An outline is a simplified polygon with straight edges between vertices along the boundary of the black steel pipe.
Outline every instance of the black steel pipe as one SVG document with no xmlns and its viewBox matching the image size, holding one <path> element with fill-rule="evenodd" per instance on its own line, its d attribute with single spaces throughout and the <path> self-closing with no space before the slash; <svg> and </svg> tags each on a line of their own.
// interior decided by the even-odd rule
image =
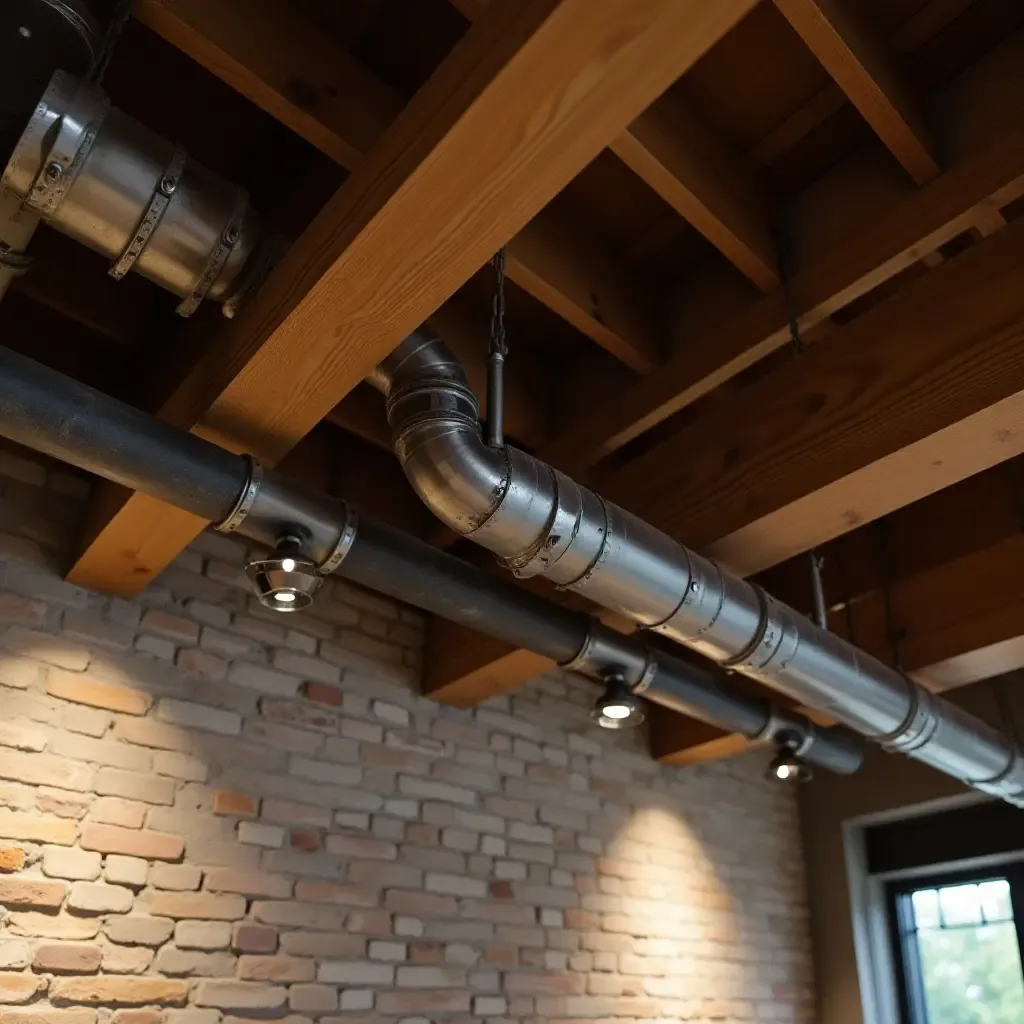
<svg viewBox="0 0 1024 1024">
<path fill-rule="evenodd" d="M 228 518 L 249 481 L 249 462 L 211 443 L 169 425 L 0 346 L 0 435 L 218 523 Z M 587 614 L 566 609 L 412 537 L 373 521 L 361 520 L 350 550 L 336 574 L 409 604 L 565 664 L 578 656 L 596 626 Z M 769 739 L 774 710 L 768 701 L 727 691 L 708 674 L 660 650 L 652 653 L 657 667 L 645 693 L 648 699 L 726 729 Z M 310 538 L 317 558 L 325 557 L 345 524 L 344 508 L 273 473 L 266 474 L 263 519 L 254 515 L 242 521 L 239 532 L 261 543 L 273 544 L 283 526 L 295 525 Z M 860 763 L 860 752 L 845 729 L 817 731 L 800 719 L 802 732 L 813 736 L 805 755 L 810 762 L 842 772 L 854 771 Z M 643 661 L 649 654 L 641 640 L 618 637 L 632 658 Z"/>
<path fill-rule="evenodd" d="M 248 469 L 245 459 L 159 420 L 0 345 L 0 430 L 5 438 L 181 508 L 213 522 L 221 522 L 232 510 Z"/>
</svg>

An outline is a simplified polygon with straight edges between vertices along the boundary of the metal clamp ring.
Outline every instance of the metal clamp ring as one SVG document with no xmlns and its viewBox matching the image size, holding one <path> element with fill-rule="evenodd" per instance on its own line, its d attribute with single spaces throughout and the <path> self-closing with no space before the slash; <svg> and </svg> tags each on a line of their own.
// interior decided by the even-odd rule
<svg viewBox="0 0 1024 1024">
<path fill-rule="evenodd" d="M 250 455 L 243 456 L 248 462 L 248 473 L 246 483 L 241 492 L 232 511 L 221 523 L 215 524 L 214 528 L 220 532 L 228 533 L 235 532 L 244 522 L 252 508 L 263 482 L 263 468 L 257 459 Z"/>
<path fill-rule="evenodd" d="M 249 195 L 244 189 L 239 189 L 236 203 L 231 216 L 223 232 L 211 253 L 209 261 L 197 281 L 191 294 L 180 303 L 176 310 L 179 316 L 188 317 L 194 314 L 206 297 L 218 278 L 241 236 L 242 227 L 249 208 Z"/>
<path fill-rule="evenodd" d="M 318 570 L 325 575 L 332 573 L 340 566 L 350 551 L 355 540 L 358 527 L 358 514 L 354 507 L 345 503 L 345 522 L 338 541 L 335 547 L 326 559 L 318 566 Z"/>
<path fill-rule="evenodd" d="M 109 275 L 116 280 L 121 280 L 132 268 L 144 251 L 168 207 L 182 176 L 187 158 L 187 154 L 184 148 L 179 146 L 175 148 L 172 158 L 152 194 L 148 205 L 135 231 L 134 235 L 118 259 L 110 268 Z"/>
<path fill-rule="evenodd" d="M 55 143 L 48 153 L 25 201 L 26 205 L 45 217 L 52 216 L 58 209 L 74 177 L 75 170 L 87 159 L 110 109 L 110 101 L 106 96 L 98 98 L 96 113 L 84 128 L 75 117 L 76 111 L 72 110 L 60 116 L 60 126 Z M 82 98 L 80 92 L 74 100 Z"/>
</svg>

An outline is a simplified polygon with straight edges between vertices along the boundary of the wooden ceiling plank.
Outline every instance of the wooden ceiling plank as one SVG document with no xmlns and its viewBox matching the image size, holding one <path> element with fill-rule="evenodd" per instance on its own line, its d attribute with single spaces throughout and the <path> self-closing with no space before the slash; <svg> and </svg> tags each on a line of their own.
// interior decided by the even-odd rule
<svg viewBox="0 0 1024 1024">
<path fill-rule="evenodd" d="M 500 5 L 466 35 L 347 180 L 331 202 L 285 256 L 261 290 L 187 376 L 161 410 L 162 418 L 235 450 L 248 450 L 273 466 L 403 339 L 426 319 L 645 108 L 743 16 L 757 0 L 731 0 L 708 7 L 700 0 L 650 0 L 626 5 L 610 0 L 531 0 L 526 4 Z M 123 594 L 138 592 L 189 543 L 202 524 L 170 507 L 141 502 L 136 495 L 125 502 L 108 528 L 102 528 L 71 570 L 70 579 Z M 130 510 L 135 502 L 149 517 L 143 521 Z"/>
<path fill-rule="evenodd" d="M 939 175 L 940 169 L 934 156 L 922 113 L 877 41 L 873 40 L 857 18 L 849 0 L 774 0 L 777 7 L 865 119 L 917 184 L 924 185 Z"/>
<path fill-rule="evenodd" d="M 882 217 L 872 219 L 861 231 L 794 276 L 793 290 L 802 329 L 807 330 L 974 225 L 974 209 L 996 193 L 1003 204 L 1024 192 L 1024 128 L 1007 132 L 981 152 L 953 167 Z M 635 383 L 618 401 L 576 421 L 541 454 L 563 469 L 590 466 L 789 342 L 788 323 L 782 295 L 776 291 L 733 316 L 724 311 L 720 330 L 703 330 L 678 346 L 678 352 L 655 374 Z"/>
<path fill-rule="evenodd" d="M 404 106 L 404 98 L 281 0 L 135 0 L 135 14 L 141 21 L 340 164 L 353 170 Z M 540 213 L 528 237 L 511 241 L 510 277 L 589 337 L 640 372 L 648 372 L 660 362 L 655 330 L 646 317 L 644 303 L 611 256 L 559 225 L 548 224 L 548 214 Z M 606 309 L 614 314 L 608 321 L 602 317 Z"/>
<path fill-rule="evenodd" d="M 935 269 L 739 393 L 734 403 L 715 408 L 604 481 L 602 492 L 741 574 L 754 573 L 1024 452 L 1024 222 L 1016 222 Z"/>
<path fill-rule="evenodd" d="M 651 107 L 612 143 L 611 150 L 758 287 L 767 293 L 779 285 L 775 248 L 769 230 L 770 212 L 756 182 L 698 119 L 670 94 Z"/>
</svg>

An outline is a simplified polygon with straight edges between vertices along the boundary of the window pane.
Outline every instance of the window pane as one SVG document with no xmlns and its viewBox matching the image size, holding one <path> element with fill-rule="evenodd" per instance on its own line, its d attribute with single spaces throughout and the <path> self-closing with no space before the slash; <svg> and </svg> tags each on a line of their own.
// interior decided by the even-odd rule
<svg viewBox="0 0 1024 1024">
<path fill-rule="evenodd" d="M 989 922 L 1012 920 L 1012 909 L 1009 882 L 1003 879 L 979 884 L 979 890 L 980 898 L 985 919 Z"/>
<path fill-rule="evenodd" d="M 999 924 L 949 929 L 930 929 L 917 933 L 923 986 L 929 1024 L 1020 1024 L 1024 1019 L 1024 988 L 1015 929 L 1011 921 Z"/>
<path fill-rule="evenodd" d="M 942 921 L 945 926 L 981 924 L 981 912 L 977 884 L 959 886 L 947 887 L 939 890 L 939 896 L 942 913 Z"/>
<path fill-rule="evenodd" d="M 915 891 L 912 895 L 912 901 L 915 921 L 917 928 L 938 927 L 940 924 L 938 894 L 935 889 Z"/>
</svg>

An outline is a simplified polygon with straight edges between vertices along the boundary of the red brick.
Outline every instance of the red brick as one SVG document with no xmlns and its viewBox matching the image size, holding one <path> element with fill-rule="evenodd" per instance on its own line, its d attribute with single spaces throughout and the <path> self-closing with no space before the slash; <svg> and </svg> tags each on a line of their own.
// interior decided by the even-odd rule
<svg viewBox="0 0 1024 1024">
<path fill-rule="evenodd" d="M 492 897 L 503 900 L 508 899 L 512 899 L 514 894 L 511 884 L 505 881 L 492 881 L 490 884 L 490 890 Z"/>
<path fill-rule="evenodd" d="M 125 1010 L 117 1011 L 110 1024 L 165 1024 L 166 1015 L 163 1011 L 150 1009 L 142 1009 L 140 1010 Z"/>
<path fill-rule="evenodd" d="M 82 819 L 92 805 L 93 799 L 92 795 L 74 793 L 63 791 L 40 789 L 36 791 L 36 807 L 41 813 L 54 815 L 65 818 Z"/>
<path fill-rule="evenodd" d="M 505 976 L 505 991 L 512 994 L 547 995 L 578 995 L 585 991 L 586 979 L 584 975 L 566 973 L 558 974 L 549 973 L 541 974 L 510 973 Z"/>
<path fill-rule="evenodd" d="M 213 804 L 213 810 L 214 814 L 225 816 L 234 816 L 246 818 L 253 818 L 258 815 L 259 805 L 257 800 L 247 795 L 230 791 L 218 791 L 214 793 Z"/>
<path fill-rule="evenodd" d="M 58 669 L 50 669 L 47 675 L 46 689 L 49 695 L 77 703 L 132 715 L 146 715 L 153 701 L 148 694 L 86 675 L 73 673 Z"/>
<path fill-rule="evenodd" d="M 204 888 L 214 892 L 236 893 L 249 896 L 287 899 L 292 896 L 293 881 L 285 877 L 257 871 L 236 870 L 229 868 L 216 868 L 207 872 L 204 881 Z"/>
<path fill-rule="evenodd" d="M 272 953 L 276 951 L 278 943 L 278 933 L 276 929 L 268 926 L 264 926 L 247 922 L 235 924 L 233 932 L 232 947 L 236 952 L 255 953 Z"/>
<path fill-rule="evenodd" d="M 302 901 L 315 902 L 327 902 L 351 906 L 366 907 L 376 906 L 379 900 L 379 895 L 376 891 L 324 881 L 300 880 L 295 885 L 295 898 Z"/>
<path fill-rule="evenodd" d="M 348 858 L 392 860 L 397 859 L 397 849 L 396 844 L 379 840 L 348 835 L 332 834 L 325 837 L 325 848 L 329 853 Z"/>
<path fill-rule="evenodd" d="M 0 594 L 0 620 L 7 622 L 17 622 L 30 625 L 44 625 L 46 620 L 46 605 L 41 602 L 32 600 L 12 594 Z"/>
<path fill-rule="evenodd" d="M 336 687 L 326 684 L 307 680 L 302 686 L 300 691 L 306 699 L 316 703 L 334 707 L 341 707 L 343 702 L 343 692 Z"/>
<path fill-rule="evenodd" d="M 99 823 L 119 826 L 132 829 L 139 829 L 143 825 L 147 808 L 145 804 L 116 797 L 99 797 L 92 803 L 89 813 L 90 818 L 94 821 Z"/>
<path fill-rule="evenodd" d="M 199 635 L 199 628 L 193 621 L 156 609 L 151 609 L 144 614 L 141 623 L 141 629 L 164 636 L 170 639 L 186 643 L 194 643 L 198 641 Z"/>
<path fill-rule="evenodd" d="M 149 912 L 154 916 L 179 919 L 218 920 L 238 920 L 244 916 L 246 908 L 246 900 L 241 896 L 231 894 L 217 895 L 211 893 L 197 892 L 154 891 L 150 896 Z"/>
<path fill-rule="evenodd" d="M 175 1005 L 184 1005 L 188 995 L 189 983 L 185 981 L 170 980 L 154 977 L 118 977 L 103 976 L 94 978 L 75 978 L 54 980 L 49 994 L 53 1001 L 108 1006 L 141 1005 L 153 1003 Z"/>
<path fill-rule="evenodd" d="M 441 917 L 456 917 L 458 912 L 457 900 L 449 896 L 440 896 L 431 894 L 398 890 L 391 890 L 386 893 L 385 906 L 390 911 L 428 918 Z"/>
<path fill-rule="evenodd" d="M 404 992 L 381 992 L 377 998 L 376 1008 L 379 1013 L 400 1015 L 451 1012 L 469 1012 L 471 996 L 465 992 L 438 990 L 412 990 Z"/>
<path fill-rule="evenodd" d="M 223 679 L 227 673 L 227 664 L 222 658 L 197 648 L 187 648 L 179 650 L 176 660 L 176 666 L 182 671 L 190 675 L 205 679 L 218 680 Z"/>
<path fill-rule="evenodd" d="M 416 965 L 434 965 L 439 966 L 445 964 L 445 948 L 442 942 L 418 942 L 410 945 L 409 954 L 409 961 Z"/>
<path fill-rule="evenodd" d="M 237 967 L 238 977 L 245 980 L 281 982 L 312 982 L 316 975 L 316 965 L 313 959 L 292 957 L 287 955 L 255 956 L 244 955 L 239 958 Z"/>
<path fill-rule="evenodd" d="M 30 974 L 0 972 L 0 1004 L 25 1003 L 32 999 L 37 992 L 46 987 L 46 980 Z"/>
<path fill-rule="evenodd" d="M 184 841 L 181 837 L 150 830 L 135 830 L 109 825 L 86 823 L 82 828 L 81 845 L 83 849 L 94 850 L 104 853 L 118 853 L 150 860 L 177 861 L 184 851 Z"/>
<path fill-rule="evenodd" d="M 53 973 L 95 973 L 99 969 L 102 958 L 102 950 L 98 945 L 66 944 L 41 944 L 35 951 L 32 967 L 38 971 Z"/>
<path fill-rule="evenodd" d="M 59 909 L 67 892 L 67 886 L 62 882 L 52 882 L 32 879 L 14 878 L 0 878 L 0 906 L 40 909 Z"/>
<path fill-rule="evenodd" d="M 361 909 L 350 912 L 346 919 L 346 928 L 348 932 L 355 934 L 379 935 L 391 933 L 391 915 L 386 911 L 370 909 Z"/>
<path fill-rule="evenodd" d="M 314 852 L 320 849 L 320 837 L 318 833 L 302 830 L 297 830 L 293 829 L 290 833 L 289 841 L 292 848 L 298 850 L 306 852 Z"/>
<path fill-rule="evenodd" d="M 0 846 L 0 872 L 13 872 L 20 871 L 24 866 L 26 858 L 25 851 L 19 847 L 7 846 Z"/>
<path fill-rule="evenodd" d="M 517 966 L 519 961 L 519 951 L 517 947 L 510 945 L 488 945 L 484 951 L 484 962 L 493 966 Z"/>
</svg>

